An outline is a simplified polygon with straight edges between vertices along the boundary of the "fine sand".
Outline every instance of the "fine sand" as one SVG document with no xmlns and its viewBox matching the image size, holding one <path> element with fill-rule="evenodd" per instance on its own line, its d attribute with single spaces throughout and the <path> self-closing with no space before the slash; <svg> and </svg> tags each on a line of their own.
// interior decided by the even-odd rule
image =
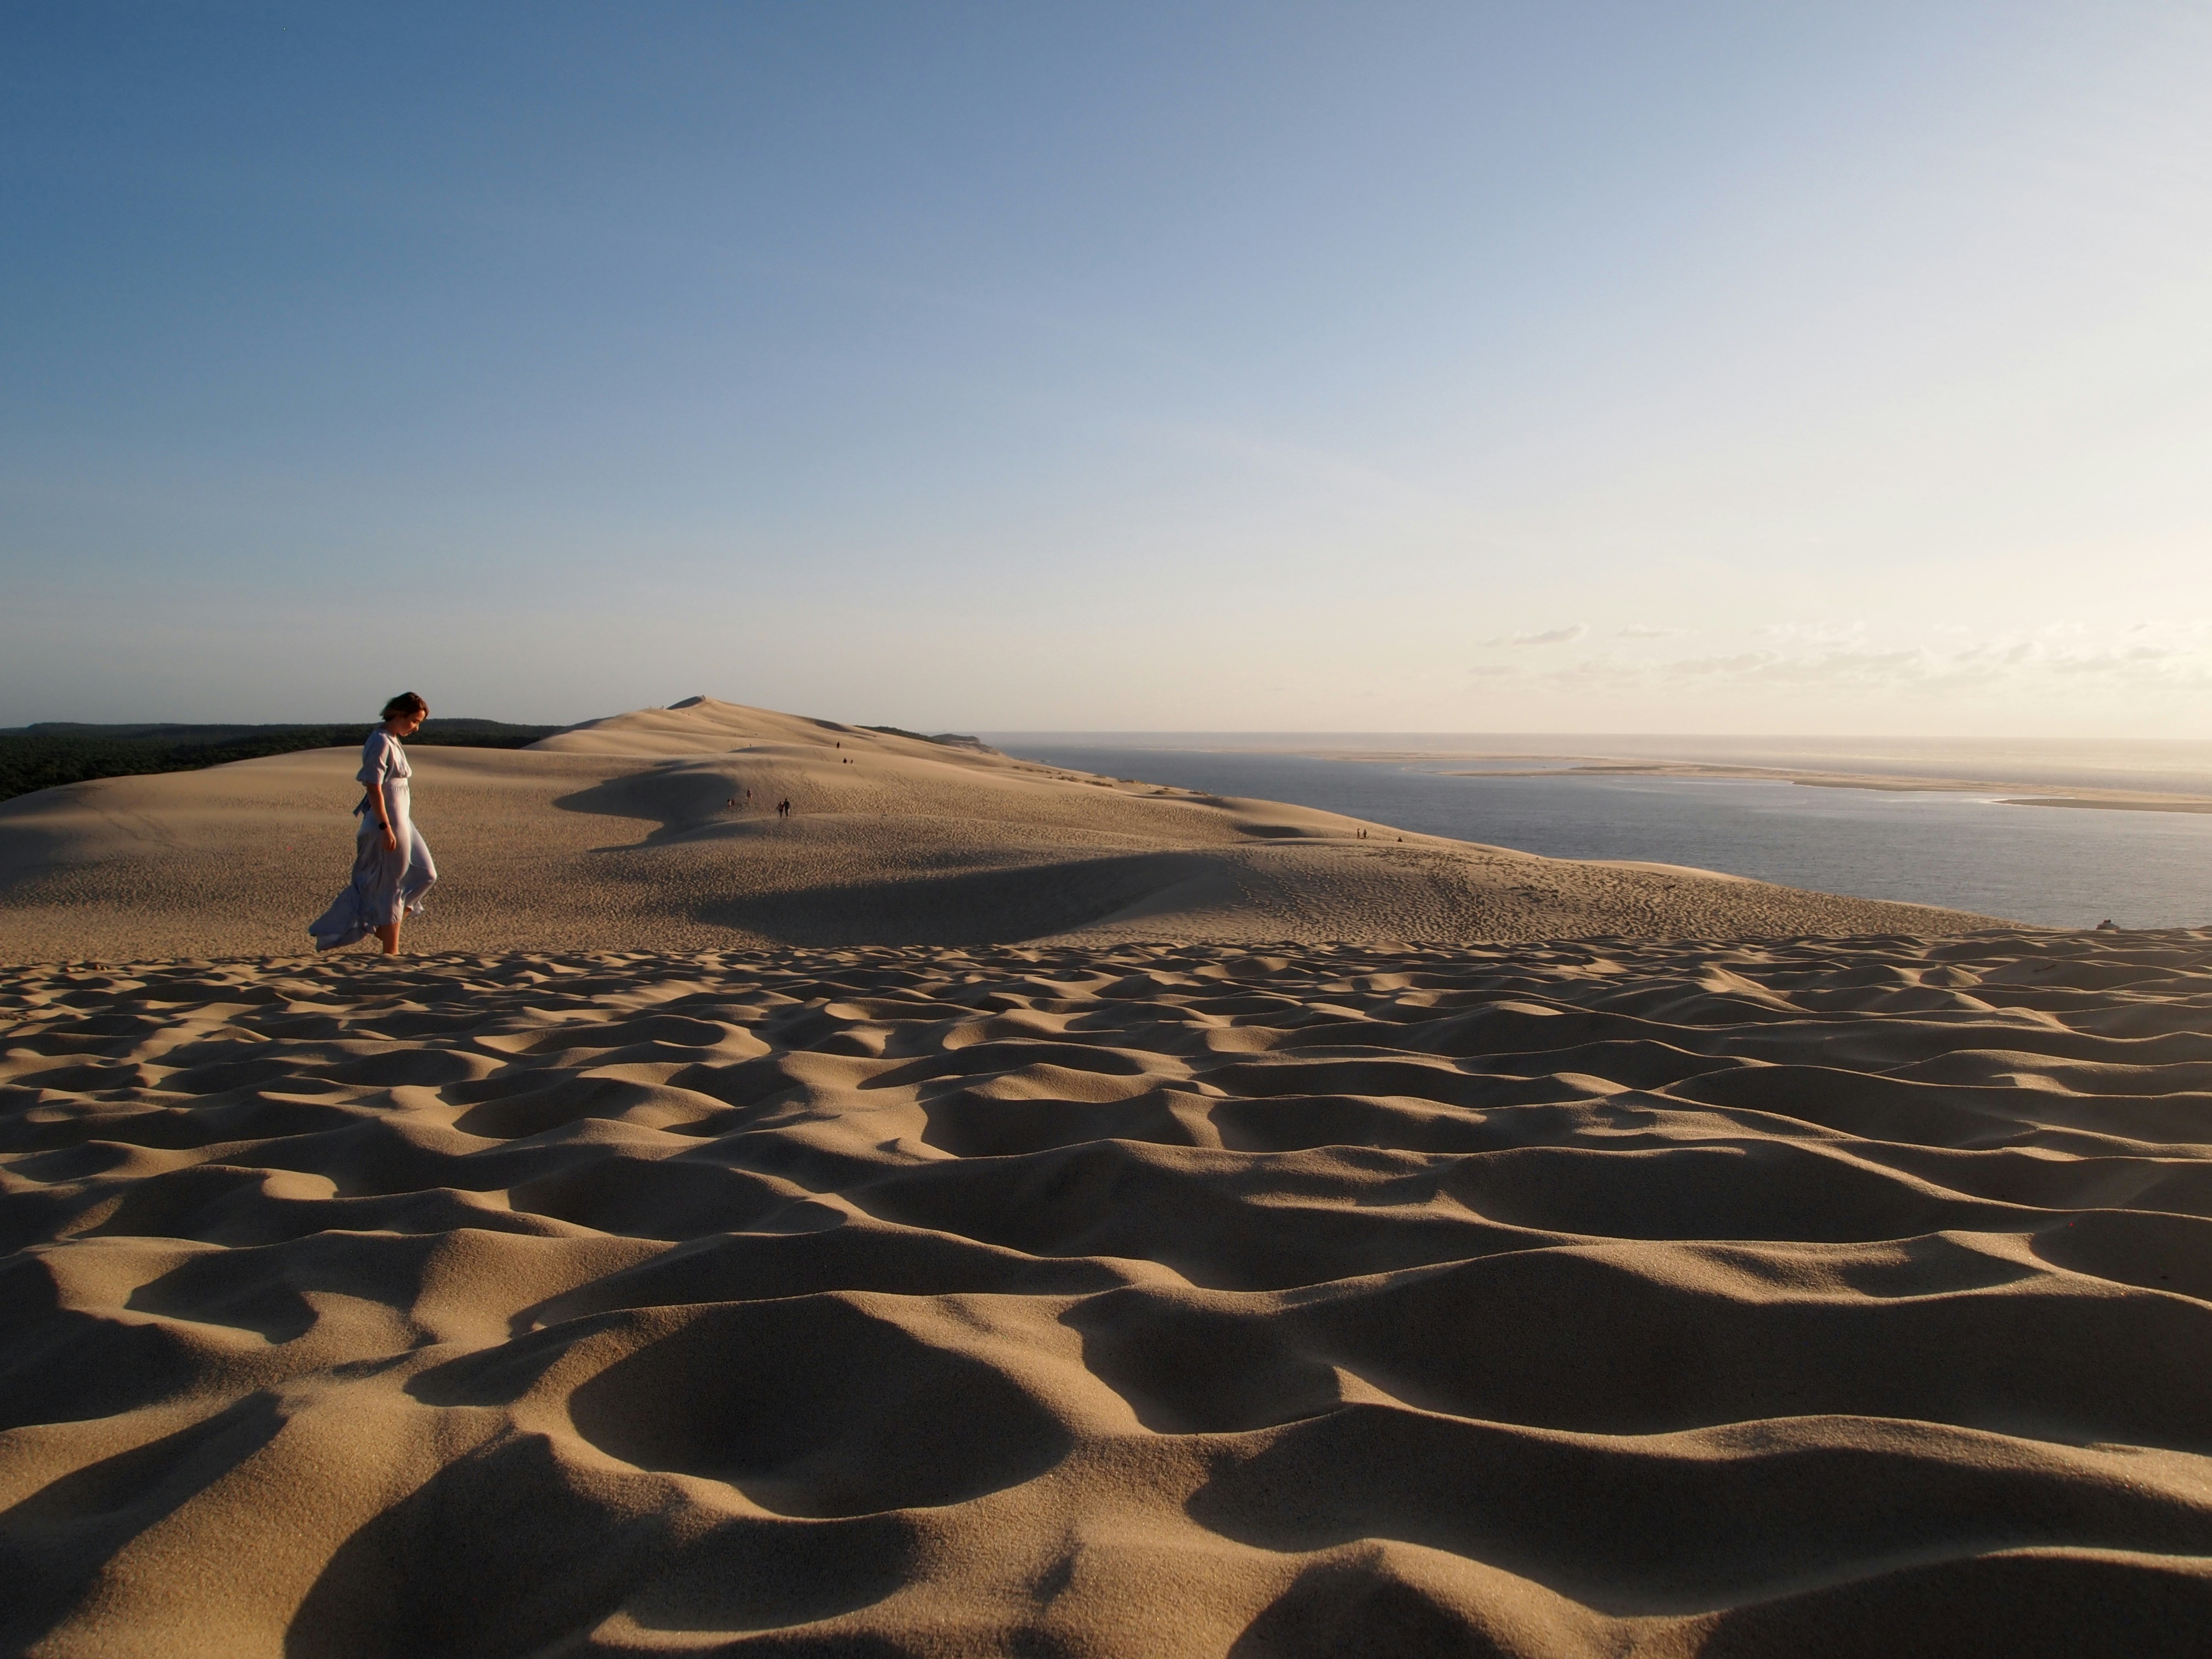
<svg viewBox="0 0 2212 1659">
<path fill-rule="evenodd" d="M 2198 1656 L 2212 1620 L 2212 936 L 1994 932 L 1960 936 L 1408 948 L 1130 945 L 282 960 L 0 972 L 0 1650 L 190 1659 L 705 1653 L 1165 1656 Z M 979 794 L 1097 795 L 1069 833 L 1170 811 L 1231 825 L 1255 809 L 1167 805 L 977 772 Z M 675 793 L 655 772 L 568 787 Z"/>
<path fill-rule="evenodd" d="M 429 951 L 595 951 L 1161 939 L 1218 942 L 1515 940 L 1587 935 L 1722 936 L 1956 932 L 1996 920 L 1913 905 L 1840 898 L 1672 866 L 1562 860 L 1399 831 L 1326 812 L 1162 788 L 701 698 L 682 707 L 618 715 L 518 751 L 416 748 L 415 811 L 442 872 L 427 916 L 405 933 L 411 949 Z M 305 927 L 345 883 L 353 854 L 356 751 L 329 750 L 45 791 L 0 805 L 0 962 L 290 955 L 307 948 Z"/>
</svg>

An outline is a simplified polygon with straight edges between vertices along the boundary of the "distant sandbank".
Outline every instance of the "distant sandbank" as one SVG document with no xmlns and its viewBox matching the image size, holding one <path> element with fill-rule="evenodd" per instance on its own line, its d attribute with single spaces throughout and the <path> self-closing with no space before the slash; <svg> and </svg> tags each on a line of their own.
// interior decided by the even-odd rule
<svg viewBox="0 0 2212 1659">
<path fill-rule="evenodd" d="M 1952 793 L 1988 796 L 1999 804 L 2116 811 L 2212 813 L 2212 795 L 2088 787 L 2069 787 L 2054 793 L 2019 794 L 2019 782 L 1843 772 L 1747 765 L 1656 760 L 1620 760 L 1593 757 L 1330 750 L 1318 748 L 1291 751 L 1321 759 L 1401 764 L 1440 762 L 1557 760 L 1563 764 L 1542 767 L 1485 768 L 1479 772 L 1438 769 L 1442 775 L 1493 778 L 1583 776 L 1650 776 L 1694 779 L 1741 779 L 1892 793 Z"/>
</svg>

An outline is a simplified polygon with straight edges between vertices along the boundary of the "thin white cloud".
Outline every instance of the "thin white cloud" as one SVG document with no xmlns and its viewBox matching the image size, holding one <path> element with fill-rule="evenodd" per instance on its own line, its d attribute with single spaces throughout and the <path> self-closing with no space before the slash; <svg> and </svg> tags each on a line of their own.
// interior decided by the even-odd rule
<svg viewBox="0 0 2212 1659">
<path fill-rule="evenodd" d="M 1812 647 L 1846 647 L 1858 645 L 1866 637 L 1867 627 L 1863 621 L 1795 623 L 1762 624 L 1756 631 L 1760 635 Z"/>
<path fill-rule="evenodd" d="M 1489 638 L 1480 642 L 1485 646 L 1498 647 L 1529 647 L 1570 643 L 1583 638 L 1589 631 L 1585 624 L 1576 624 L 1542 631 Z"/>
<path fill-rule="evenodd" d="M 1672 637 L 1680 630 L 1641 624 L 1632 624 L 1617 630 L 1617 637 L 1630 639 L 1655 639 Z"/>
<path fill-rule="evenodd" d="M 1231 458 L 1267 475 L 1320 487 L 1337 495 L 1400 509 L 1417 509 L 1432 515 L 1455 509 L 1449 499 L 1357 455 L 1320 450 L 1225 427 L 1139 423 L 1135 430 L 1157 434 L 1187 452 L 1212 459 Z"/>
<path fill-rule="evenodd" d="M 1785 688 L 1924 695 L 2004 686 L 2015 694 L 2056 684 L 2095 683 L 2121 692 L 2197 692 L 2212 688 L 2212 666 L 2201 652 L 2139 644 L 2085 649 L 2056 647 L 2042 641 L 2000 638 L 1948 653 L 1917 647 L 1791 652 L 1767 649 L 1661 660 L 1601 656 L 1547 672 L 1537 679 L 1565 689 L 1586 690 L 1593 685 L 1649 692 L 1672 687 L 1731 688 L 1745 692 Z"/>
</svg>

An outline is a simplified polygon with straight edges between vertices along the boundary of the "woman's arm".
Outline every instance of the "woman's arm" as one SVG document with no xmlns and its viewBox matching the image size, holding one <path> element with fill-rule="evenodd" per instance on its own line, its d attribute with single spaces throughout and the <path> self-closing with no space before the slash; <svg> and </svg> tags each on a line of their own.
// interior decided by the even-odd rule
<svg viewBox="0 0 2212 1659">
<path fill-rule="evenodd" d="M 388 739 L 380 749 L 376 779 L 369 792 L 386 850 L 397 850 L 398 843 L 386 793 L 392 775 L 392 745 Z"/>
</svg>

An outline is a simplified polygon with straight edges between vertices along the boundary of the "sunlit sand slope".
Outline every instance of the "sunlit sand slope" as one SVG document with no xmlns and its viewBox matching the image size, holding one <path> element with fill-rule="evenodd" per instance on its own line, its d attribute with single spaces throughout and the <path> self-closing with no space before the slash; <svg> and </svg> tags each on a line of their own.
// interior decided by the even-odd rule
<svg viewBox="0 0 2212 1659">
<path fill-rule="evenodd" d="M 0 978 L 6 1059 L 0 1109 L 0 1649 L 52 1655 L 1048 1654 L 1063 1656 L 2202 1654 L 2212 1588 L 2212 933 L 1396 951 L 1183 946 L 647 955 L 14 970 Z"/>
<path fill-rule="evenodd" d="M 696 950 L 758 945 L 989 944 L 1066 937 L 1234 941 L 1540 939 L 1589 933 L 1947 933 L 1992 921 L 1954 911 L 1840 897 L 1674 868 L 1559 860 L 1375 827 L 1335 814 L 1106 779 L 895 735 L 704 699 L 601 720 L 523 751 L 416 749 L 415 808 L 442 872 L 428 916 L 406 934 L 422 951 Z M 102 780 L 0 803 L 0 962 L 292 954 L 348 875 L 353 851 L 356 753 L 326 750 L 162 776 Z"/>
</svg>

